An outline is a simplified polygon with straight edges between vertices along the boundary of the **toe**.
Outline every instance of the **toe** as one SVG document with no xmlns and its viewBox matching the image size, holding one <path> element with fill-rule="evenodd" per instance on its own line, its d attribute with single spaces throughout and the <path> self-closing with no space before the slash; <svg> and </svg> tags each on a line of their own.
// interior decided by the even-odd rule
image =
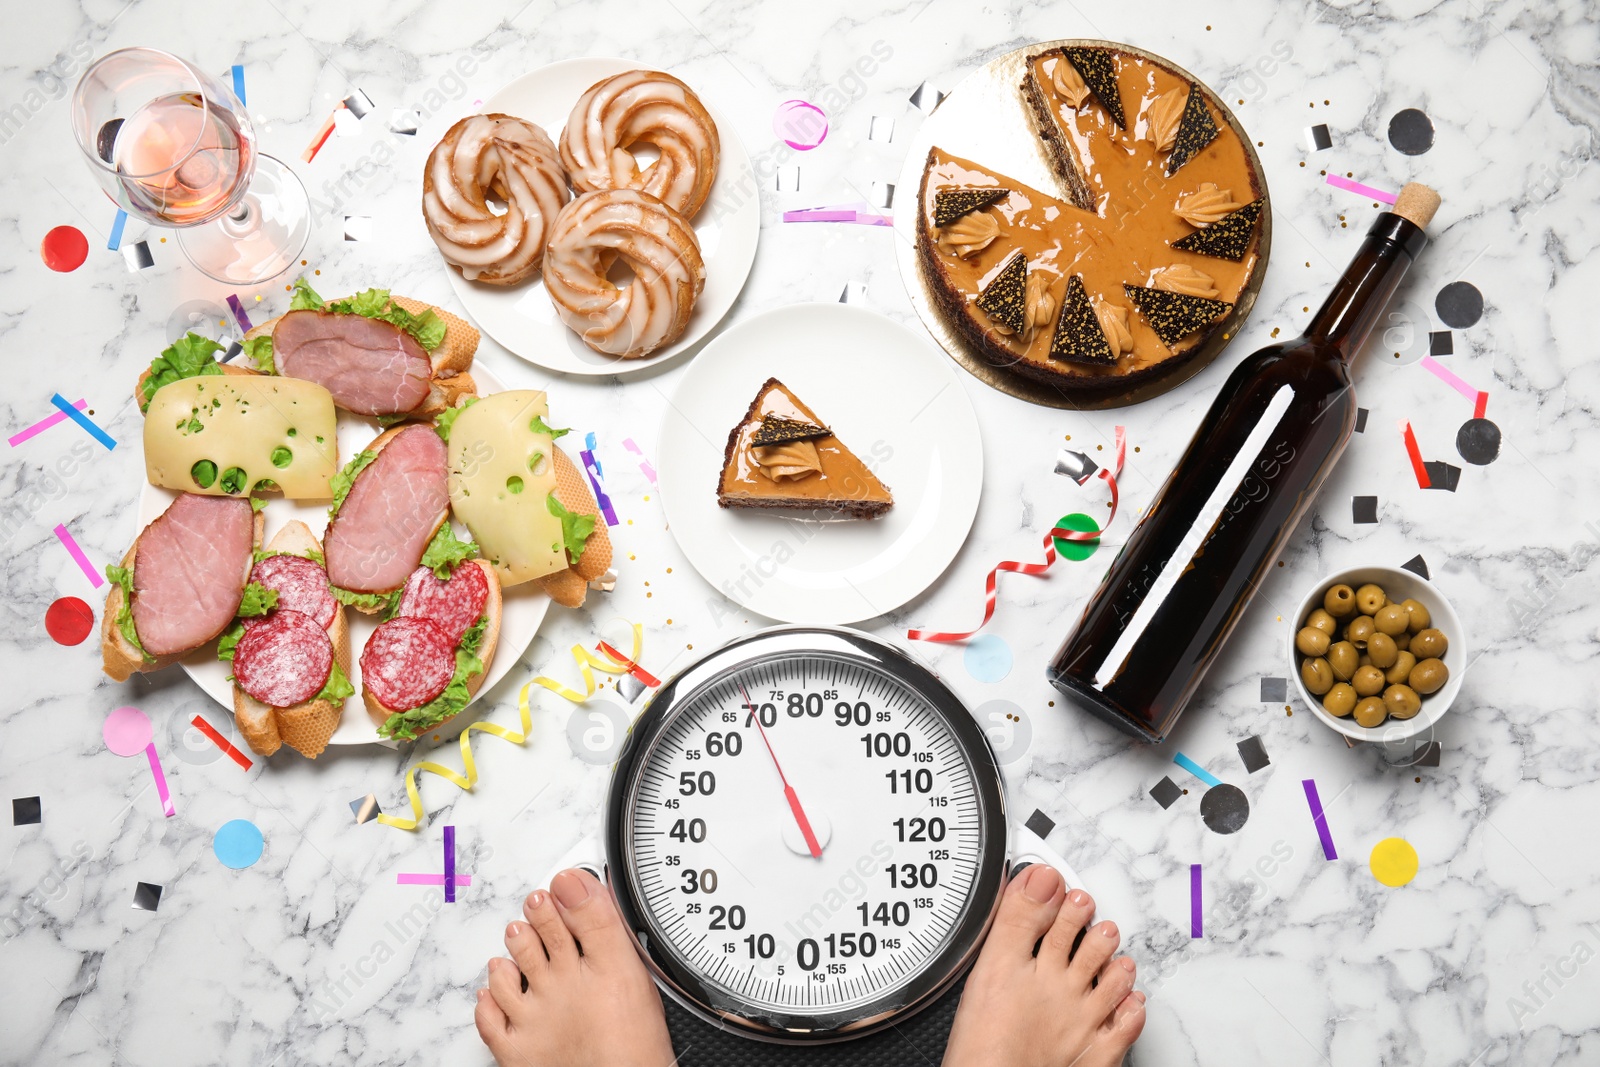
<svg viewBox="0 0 1600 1067">
<path fill-rule="evenodd" d="M 1103 1027 L 1103 1032 L 1118 1043 L 1125 1049 L 1133 1043 L 1142 1031 L 1145 1021 L 1145 994 L 1138 991 L 1132 991 L 1123 998 Z"/>
<path fill-rule="evenodd" d="M 571 935 L 581 946 L 585 959 L 592 963 L 603 963 L 613 960 L 637 961 L 637 956 L 608 888 L 586 871 L 574 869 L 561 872 L 552 880 L 551 893 L 559 906 L 560 915 Z"/>
<path fill-rule="evenodd" d="M 1055 919 L 1041 944 L 1038 955 L 1041 963 L 1061 969 L 1066 967 L 1084 933 L 1085 927 L 1094 912 L 1094 903 L 1091 897 L 1081 889 L 1075 889 L 1067 894 Z"/>
<path fill-rule="evenodd" d="M 524 902 L 524 914 L 533 931 L 538 936 L 550 967 L 567 967 L 575 963 L 579 954 L 571 933 L 556 907 L 550 892 L 534 891 Z"/>
<path fill-rule="evenodd" d="M 528 923 L 511 922 L 506 928 L 505 943 L 511 957 L 524 976 L 537 976 L 543 974 L 550 964 L 539 936 Z"/>
<path fill-rule="evenodd" d="M 1005 892 L 992 930 L 982 951 L 981 958 L 989 958 L 991 954 L 1019 961 L 1030 959 L 1036 944 L 1057 917 L 1064 894 L 1064 884 L 1059 872 L 1043 864 L 1034 864 L 1013 879 Z"/>
<path fill-rule="evenodd" d="M 1102 921 L 1087 930 L 1068 967 L 1069 974 L 1073 976 L 1081 988 L 1087 988 L 1105 966 L 1120 945 L 1120 933 L 1115 923 L 1110 921 Z"/>
<path fill-rule="evenodd" d="M 488 989 L 478 989 L 474 1018 L 479 1036 L 498 1060 L 508 1038 L 508 1019 Z"/>
<path fill-rule="evenodd" d="M 501 956 L 489 960 L 489 993 L 499 1012 L 513 1024 L 523 1018 L 528 1006 L 523 994 L 522 975 L 515 964 Z"/>
<path fill-rule="evenodd" d="M 1132 993 L 1136 975 L 1136 967 L 1132 959 L 1125 957 L 1116 957 L 1107 962 L 1098 974 L 1095 988 L 1088 994 L 1092 1017 L 1109 1018 L 1124 999 Z"/>
</svg>

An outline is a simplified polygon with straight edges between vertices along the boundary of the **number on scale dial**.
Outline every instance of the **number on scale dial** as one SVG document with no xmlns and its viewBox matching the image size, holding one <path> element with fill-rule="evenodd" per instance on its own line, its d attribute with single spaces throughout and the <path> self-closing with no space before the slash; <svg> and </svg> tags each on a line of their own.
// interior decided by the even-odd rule
<svg viewBox="0 0 1600 1067">
<path fill-rule="evenodd" d="M 944 945 L 968 908 L 982 850 L 982 826 L 972 767 L 941 716 L 895 679 L 864 666 L 820 656 L 799 656 L 751 666 L 718 682 L 684 705 L 647 755 L 631 798 L 632 879 L 658 944 L 665 944 L 685 965 L 746 1001 L 783 1011 L 841 1010 L 882 997 L 910 978 Z"/>
</svg>

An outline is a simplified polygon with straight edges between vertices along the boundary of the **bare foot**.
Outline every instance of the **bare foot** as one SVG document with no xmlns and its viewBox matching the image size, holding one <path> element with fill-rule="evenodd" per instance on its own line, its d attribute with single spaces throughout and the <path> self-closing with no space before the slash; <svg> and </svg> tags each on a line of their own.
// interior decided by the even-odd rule
<svg viewBox="0 0 1600 1067">
<path fill-rule="evenodd" d="M 944 1060 L 945 1067 L 1115 1067 L 1141 1032 L 1145 1018 L 1143 993 L 1133 991 L 1135 965 L 1129 958 L 1112 958 L 1120 942 L 1117 927 L 1107 920 L 1083 931 L 1095 908 L 1092 899 L 1080 889 L 1068 894 L 1058 871 L 1037 864 L 1011 880 L 993 926 L 968 979 L 956 1016 Z M 1073 946 L 1081 932 L 1083 939 L 1074 953 Z"/>
<path fill-rule="evenodd" d="M 489 989 L 479 991 L 474 1022 L 500 1067 L 668 1067 L 674 1060 L 659 995 L 621 921 L 609 890 L 587 872 L 567 869 L 553 878 L 550 891 L 534 891 L 523 904 L 526 921 L 509 924 L 504 941 L 512 957 L 489 960 Z"/>
</svg>

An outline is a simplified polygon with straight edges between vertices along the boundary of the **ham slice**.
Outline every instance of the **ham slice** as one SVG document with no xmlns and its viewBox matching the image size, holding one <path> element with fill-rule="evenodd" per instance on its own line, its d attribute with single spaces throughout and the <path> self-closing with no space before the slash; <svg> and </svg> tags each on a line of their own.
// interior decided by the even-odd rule
<svg viewBox="0 0 1600 1067">
<path fill-rule="evenodd" d="M 412 335 L 389 323 L 359 315 L 302 310 L 286 313 L 274 326 L 272 335 L 274 360 L 279 374 L 316 382 L 328 390 L 338 408 L 369 416 L 399 414 L 414 410 L 428 398 L 432 366 L 428 354 Z"/>
<path fill-rule="evenodd" d="M 329 579 L 333 585 L 356 593 L 384 593 L 401 587 L 420 562 L 424 550 L 449 510 L 445 445 L 430 425 L 412 424 L 392 433 L 373 461 L 359 475 L 326 532 L 324 549 Z"/>
<path fill-rule="evenodd" d="M 138 542 L 134 562 L 134 590 L 131 608 L 135 629 L 146 652 L 154 658 L 195 650 L 227 628 L 236 614 L 253 562 L 255 520 L 248 499 L 197 495 L 185 493 L 145 529 Z"/>
</svg>

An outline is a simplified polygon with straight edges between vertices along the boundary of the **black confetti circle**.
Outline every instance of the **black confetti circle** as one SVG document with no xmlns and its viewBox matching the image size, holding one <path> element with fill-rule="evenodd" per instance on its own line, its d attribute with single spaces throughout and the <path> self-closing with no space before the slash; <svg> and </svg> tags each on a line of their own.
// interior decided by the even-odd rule
<svg viewBox="0 0 1600 1067">
<path fill-rule="evenodd" d="M 1202 797 L 1200 806 L 1202 818 L 1208 828 L 1216 833 L 1225 835 L 1234 833 L 1243 828 L 1249 818 L 1249 803 L 1243 791 L 1235 786 L 1225 783 L 1210 788 Z"/>
<path fill-rule="evenodd" d="M 1495 423 L 1485 418 L 1474 418 L 1463 424 L 1458 432 L 1456 446 L 1459 454 L 1466 462 L 1476 465 L 1486 465 L 1498 458 L 1502 439 L 1501 431 Z"/>
<path fill-rule="evenodd" d="M 1455 281 L 1443 287 L 1436 296 L 1435 309 L 1440 319 L 1451 328 L 1464 329 L 1473 326 L 1480 320 L 1484 309 L 1484 301 L 1481 292 L 1469 282 Z"/>
<path fill-rule="evenodd" d="M 1413 108 L 1409 108 L 1398 112 L 1391 118 L 1388 129 L 1389 142 L 1400 152 L 1412 156 L 1424 154 L 1433 147 L 1435 131 L 1432 122 L 1423 111 Z"/>
</svg>

